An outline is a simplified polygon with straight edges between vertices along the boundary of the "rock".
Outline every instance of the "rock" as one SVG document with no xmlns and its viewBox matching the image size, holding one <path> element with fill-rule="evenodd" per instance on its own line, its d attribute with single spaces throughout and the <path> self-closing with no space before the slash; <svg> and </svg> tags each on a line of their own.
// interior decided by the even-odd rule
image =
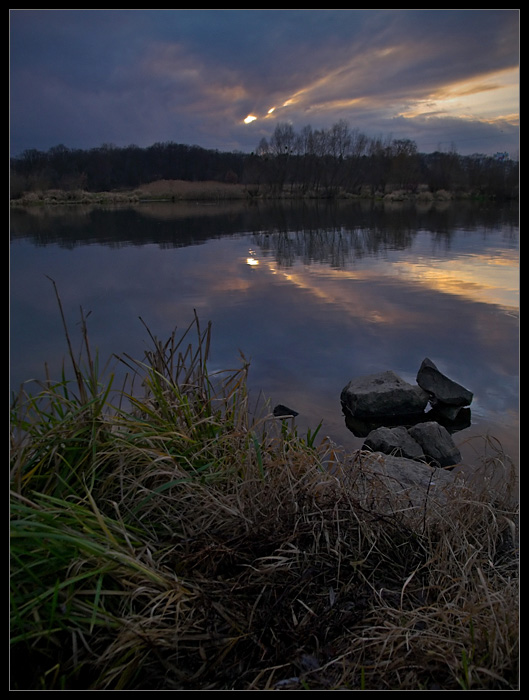
<svg viewBox="0 0 529 700">
<path fill-rule="evenodd" d="M 425 358 L 422 363 L 417 375 L 417 384 L 425 391 L 432 395 L 436 401 L 456 407 L 467 406 L 472 402 L 473 394 L 468 390 L 459 384 L 453 381 L 440 372 L 433 362 L 429 358 Z"/>
<path fill-rule="evenodd" d="M 274 417 L 294 417 L 298 415 L 298 412 L 295 411 L 282 404 L 279 404 L 274 407 L 273 412 Z"/>
<path fill-rule="evenodd" d="M 366 500 L 370 508 L 394 513 L 398 510 L 405 517 L 416 520 L 418 525 L 422 523 L 426 507 L 440 506 L 439 514 L 442 518 L 443 508 L 454 496 L 455 489 L 463 487 L 462 475 L 431 466 L 414 460 L 374 452 L 364 453 L 355 462 L 355 471 L 351 474 L 358 489 L 363 485 Z"/>
<path fill-rule="evenodd" d="M 461 455 L 454 443 L 450 434 L 447 429 L 436 422 L 431 421 L 418 424 L 408 429 L 409 435 L 421 446 L 427 460 L 434 462 L 437 466 L 444 467 L 453 466 L 461 461 Z"/>
<path fill-rule="evenodd" d="M 347 427 L 358 437 L 365 437 L 364 448 L 390 455 L 395 455 L 417 461 L 428 462 L 437 467 L 450 467 L 461 462 L 461 455 L 453 441 L 447 426 L 454 432 L 470 425 L 470 409 L 465 408 L 472 400 L 474 394 L 441 373 L 429 358 L 424 358 L 417 376 L 417 386 L 407 383 L 391 370 L 358 378 L 350 381 L 341 392 L 341 402 Z M 428 402 L 432 410 L 425 411 Z"/>
<path fill-rule="evenodd" d="M 385 474 L 389 478 L 399 483 L 403 488 L 412 487 L 418 487 L 422 489 L 427 489 L 432 486 L 449 486 L 455 483 L 456 478 L 453 473 L 442 469 L 438 469 L 417 461 L 378 453 L 373 453 L 373 459 L 366 460 L 373 473 Z"/>
<path fill-rule="evenodd" d="M 425 421 L 435 421 L 444 426 L 452 434 L 470 427 L 471 423 L 471 409 L 468 407 L 449 407 L 448 405 L 437 403 L 429 411 L 425 413 Z"/>
<path fill-rule="evenodd" d="M 419 386 L 411 385 L 399 377 L 395 372 L 390 370 L 366 376 L 351 380 L 344 388 L 341 393 L 342 406 L 354 417 L 367 419 L 385 416 L 402 416 L 411 415 L 423 412 L 429 400 L 429 394 Z"/>
<path fill-rule="evenodd" d="M 423 449 L 419 443 L 411 437 L 408 430 L 403 426 L 391 428 L 389 427 L 381 427 L 370 432 L 365 441 L 363 447 L 389 455 L 394 455 L 399 457 L 403 457 L 415 460 L 424 460 L 424 454 Z"/>
<path fill-rule="evenodd" d="M 408 429 L 403 426 L 394 428 L 384 427 L 377 428 L 369 433 L 363 445 L 363 449 L 368 449 L 386 454 L 424 462 L 432 462 L 435 466 L 446 467 L 453 466 L 461 461 L 461 455 L 446 428 L 433 421 L 429 421 L 416 424 Z"/>
<path fill-rule="evenodd" d="M 346 426 L 355 436 L 365 438 L 373 431 L 381 427 L 394 427 L 403 426 L 407 428 L 421 422 L 435 421 L 446 428 L 451 435 L 471 426 L 471 411 L 469 407 L 451 407 L 439 403 L 423 413 L 410 416 L 384 416 L 379 421 L 375 418 L 369 419 L 359 419 L 352 416 L 348 410 L 344 410 L 342 405 Z"/>
</svg>

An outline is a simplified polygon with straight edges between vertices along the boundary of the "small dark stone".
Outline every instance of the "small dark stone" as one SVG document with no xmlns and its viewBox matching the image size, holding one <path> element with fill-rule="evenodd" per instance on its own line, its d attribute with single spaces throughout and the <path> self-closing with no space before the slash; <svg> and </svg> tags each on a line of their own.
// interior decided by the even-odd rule
<svg viewBox="0 0 529 700">
<path fill-rule="evenodd" d="M 295 411 L 282 404 L 279 404 L 274 407 L 273 412 L 274 417 L 289 417 L 293 416 L 294 417 L 298 415 L 298 412 Z"/>
</svg>

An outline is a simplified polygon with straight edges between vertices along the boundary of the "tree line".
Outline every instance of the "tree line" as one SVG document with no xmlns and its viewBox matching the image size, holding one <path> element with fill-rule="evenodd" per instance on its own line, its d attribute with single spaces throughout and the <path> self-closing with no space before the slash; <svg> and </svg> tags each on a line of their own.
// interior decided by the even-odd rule
<svg viewBox="0 0 529 700">
<path fill-rule="evenodd" d="M 420 154 L 413 140 L 368 136 L 357 129 L 351 129 L 344 120 L 327 129 L 314 129 L 309 125 L 296 132 L 290 123 L 279 123 L 269 139 L 263 138 L 253 153 L 225 152 L 170 142 L 156 143 L 146 149 L 135 146 L 119 147 L 109 144 L 86 150 L 69 148 L 59 145 L 44 151 L 29 148 L 19 156 L 11 158 L 11 197 L 16 199 L 26 192 L 54 189 L 95 192 L 135 189 L 146 183 L 158 180 L 217 181 L 246 184 L 250 194 L 267 193 L 279 195 L 283 193 L 332 197 L 342 192 L 373 195 L 385 192 L 388 187 L 415 192 L 423 186 L 434 192 L 442 189 L 488 197 L 511 198 L 518 196 L 519 163 L 500 153 L 493 157 L 480 154 L 461 156 L 454 150 Z"/>
</svg>

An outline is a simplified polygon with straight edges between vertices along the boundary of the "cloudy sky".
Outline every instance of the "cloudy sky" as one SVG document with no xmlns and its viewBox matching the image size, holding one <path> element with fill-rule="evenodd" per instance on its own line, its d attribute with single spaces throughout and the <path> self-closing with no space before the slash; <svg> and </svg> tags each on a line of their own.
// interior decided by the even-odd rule
<svg viewBox="0 0 529 700">
<path fill-rule="evenodd" d="M 57 145 L 86 149 L 104 144 L 149 146 L 157 142 L 174 142 L 228 151 L 256 149 L 262 137 L 269 138 L 278 123 L 290 122 L 297 132 L 308 124 L 314 129 L 327 128 L 341 120 L 369 136 L 413 139 L 421 152 L 456 149 L 461 154 L 507 151 L 512 158 L 519 158 L 519 10 L 501 10 L 10 10 L 10 131 L 12 156 L 32 147 L 43 151 Z"/>
</svg>

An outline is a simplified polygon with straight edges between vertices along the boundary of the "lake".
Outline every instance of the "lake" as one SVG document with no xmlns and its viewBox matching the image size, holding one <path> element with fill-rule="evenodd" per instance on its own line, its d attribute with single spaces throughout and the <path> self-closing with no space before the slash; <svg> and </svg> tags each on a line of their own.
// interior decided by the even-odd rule
<svg viewBox="0 0 529 700">
<path fill-rule="evenodd" d="M 340 390 L 354 377 L 391 369 L 413 384 L 423 359 L 428 356 L 442 372 L 474 393 L 470 425 L 452 435 L 466 462 L 474 460 L 482 436 L 493 435 L 516 464 L 519 460 L 519 237 L 518 206 L 467 202 L 442 202 L 421 206 L 404 202 L 323 202 L 198 204 L 155 202 L 115 207 L 61 206 L 11 210 L 10 259 L 10 367 L 12 392 L 25 380 L 44 378 L 44 364 L 57 378 L 67 349 L 51 278 L 55 281 L 76 347 L 81 347 L 80 308 L 87 316 L 91 347 L 98 350 L 102 362 L 124 352 L 140 360 L 152 346 L 144 322 L 152 334 L 165 341 L 176 327 L 183 332 L 192 321 L 195 308 L 202 325 L 212 322 L 211 370 L 240 366 L 240 350 L 250 362 L 249 385 L 252 398 L 266 397 L 272 407 L 280 402 L 300 412 L 296 422 L 302 432 L 322 422 L 321 432 L 348 449 L 358 449 L 364 441 L 346 427 L 340 404 Z"/>
</svg>

